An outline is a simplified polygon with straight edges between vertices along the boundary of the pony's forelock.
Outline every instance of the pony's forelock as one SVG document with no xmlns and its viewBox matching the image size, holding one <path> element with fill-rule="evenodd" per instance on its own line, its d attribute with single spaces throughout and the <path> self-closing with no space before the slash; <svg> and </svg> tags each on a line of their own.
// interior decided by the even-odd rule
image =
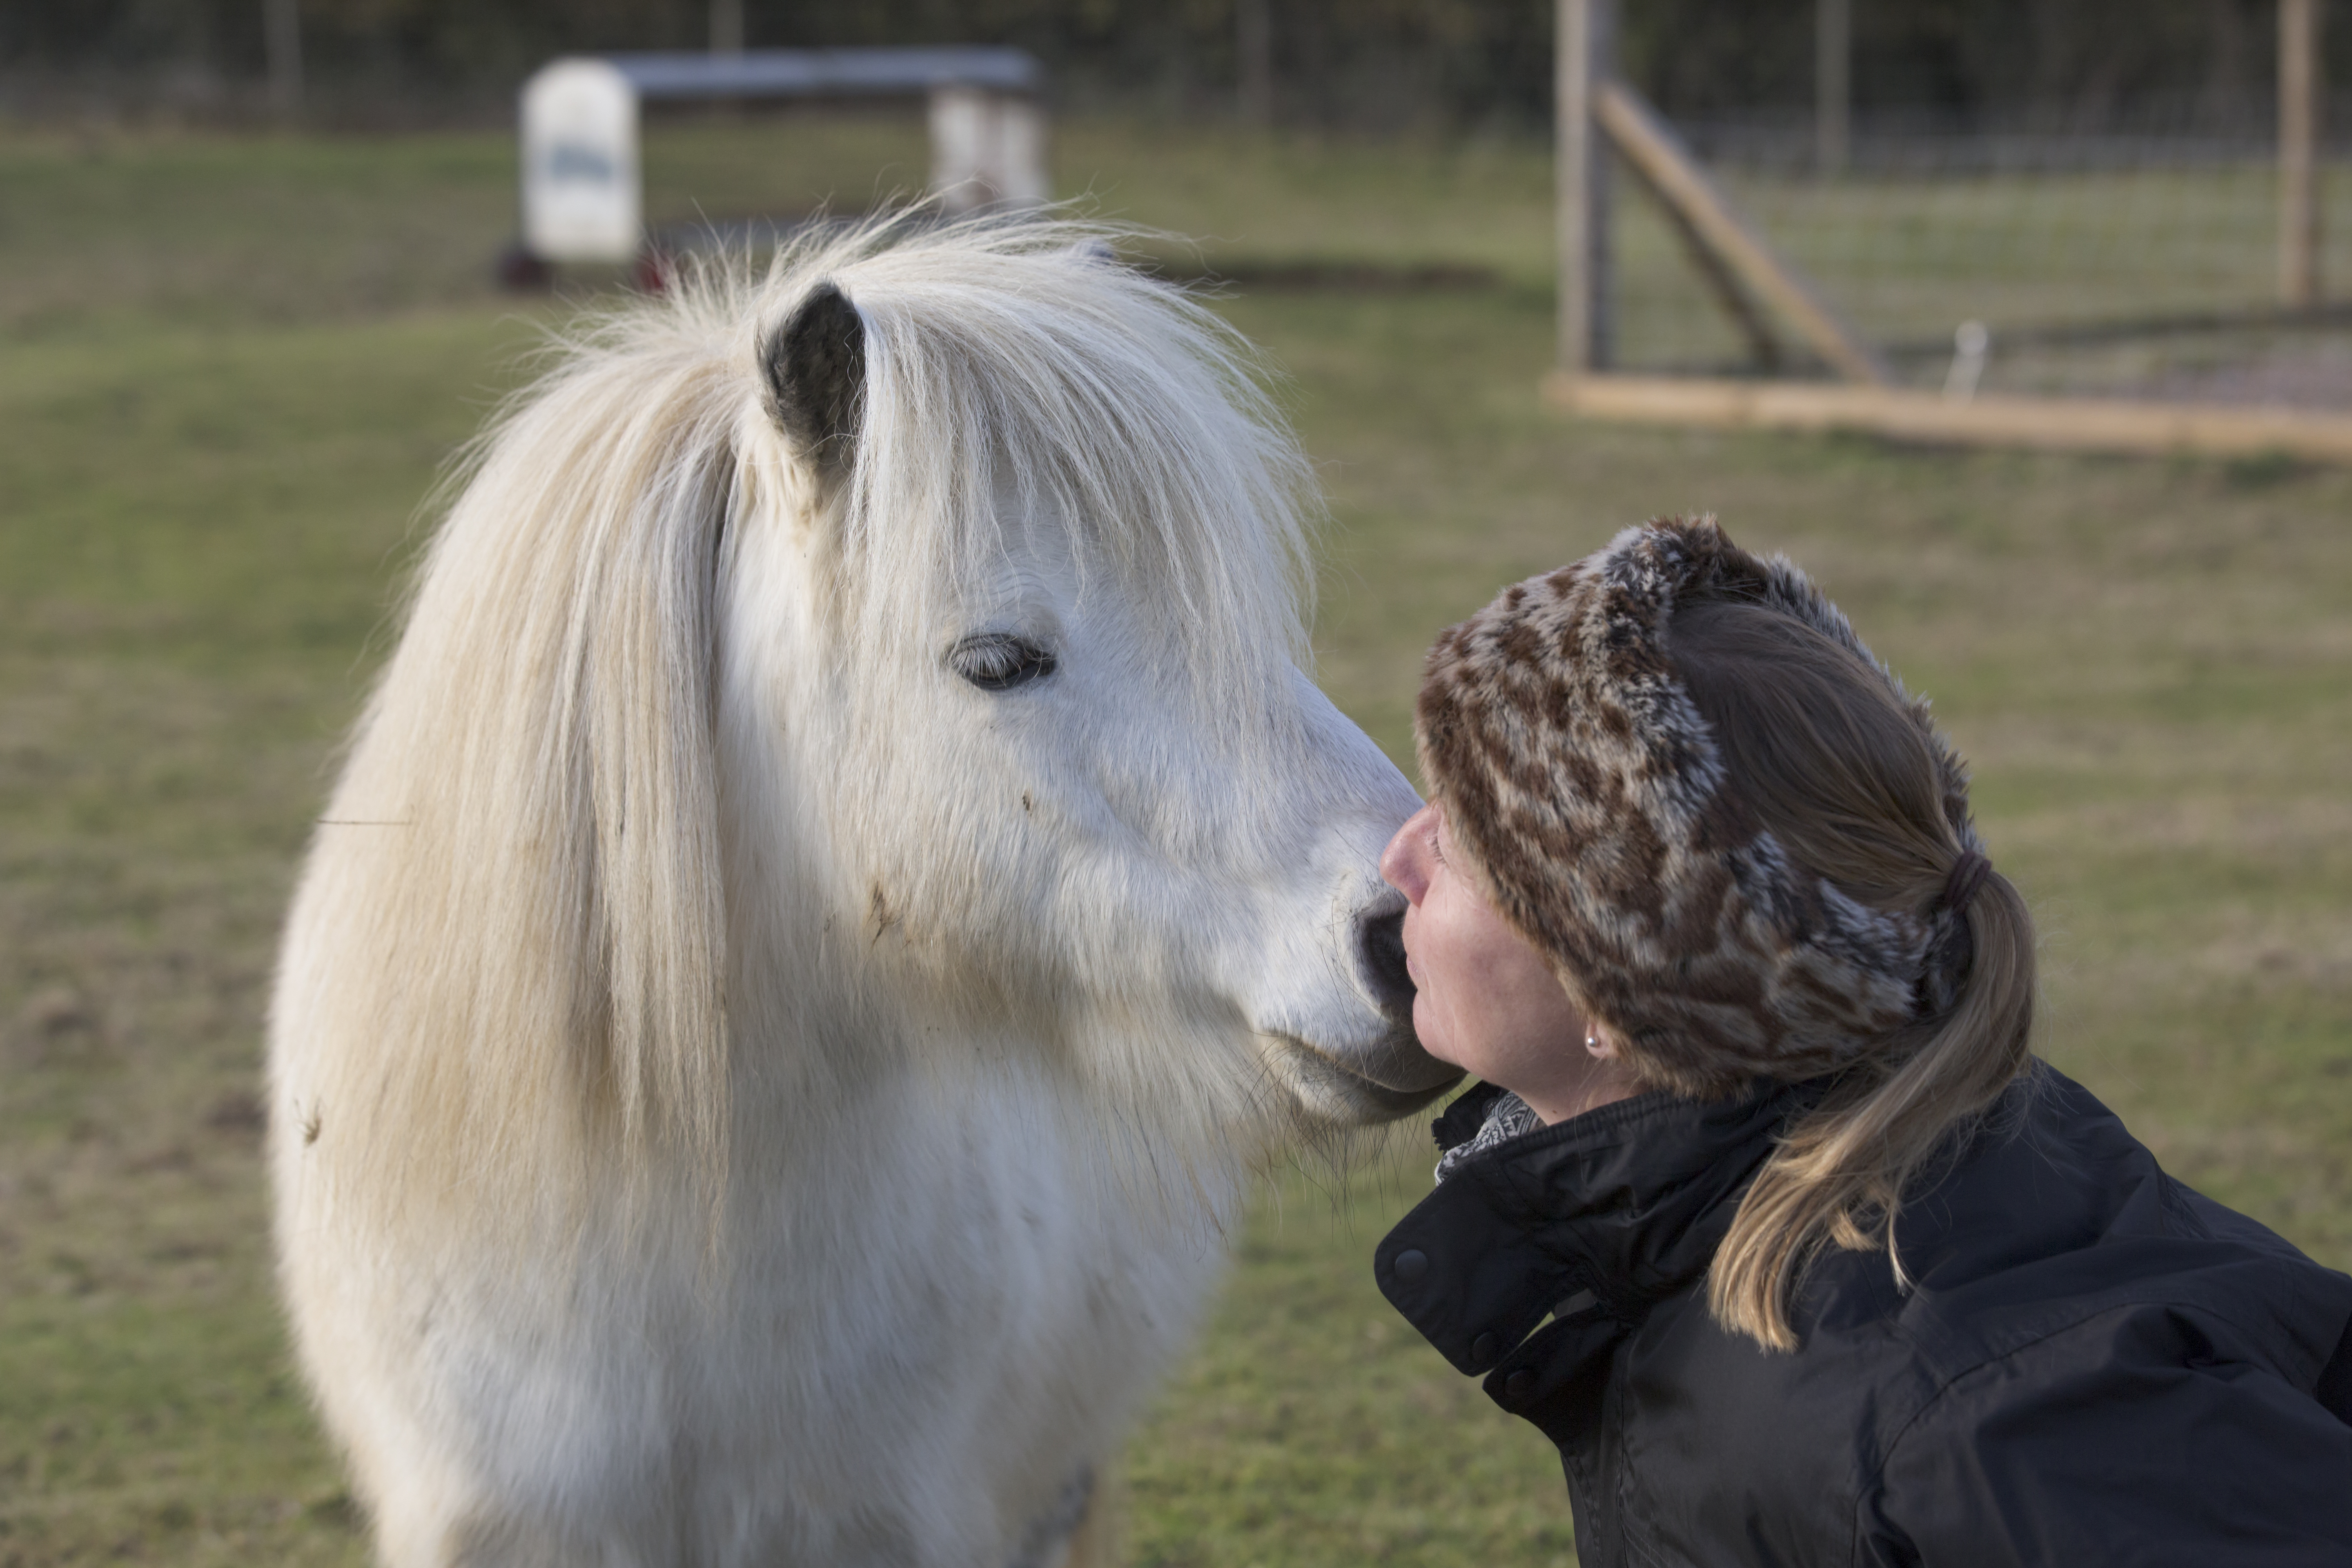
<svg viewBox="0 0 2352 1568">
<path fill-rule="evenodd" d="M 854 631 L 867 648 L 935 632 L 1000 563 L 1000 499 L 1068 526 L 1078 567 L 1171 605 L 1167 625 L 1183 660 L 1218 683 L 1261 679 L 1268 663 L 1304 665 L 1312 588 L 1313 477 L 1280 413 L 1257 352 L 1196 296 L 1115 260 L 1113 249 L 1138 231 L 1058 216 L 992 216 L 943 224 L 920 212 L 814 233 L 781 251 L 762 273 L 735 256 L 687 263 L 665 306 L 613 321 L 607 339 L 630 345 L 677 332 L 751 362 L 760 342 L 822 281 L 840 287 L 866 323 L 864 412 L 835 523 L 858 596 Z"/>
</svg>

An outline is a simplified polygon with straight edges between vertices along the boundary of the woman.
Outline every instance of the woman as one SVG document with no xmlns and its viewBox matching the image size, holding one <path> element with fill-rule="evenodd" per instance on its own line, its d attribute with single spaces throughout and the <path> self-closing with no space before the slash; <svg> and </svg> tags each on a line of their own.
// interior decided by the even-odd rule
<svg viewBox="0 0 2352 1568">
<path fill-rule="evenodd" d="M 1432 802 L 1391 843 L 1382 871 L 1411 900 L 1403 931 L 1423 1044 L 1486 1079 L 1438 1121 L 1439 1186 L 1379 1247 L 1376 1275 L 1387 1297 L 1448 1359 L 1560 1447 L 1584 1564 L 2352 1564 L 2352 1285 L 2257 1225 L 2176 1184 L 2095 1099 L 2029 1055 L 2035 962 L 2029 914 L 1971 829 L 1962 763 L 1830 603 L 1788 562 L 1751 558 L 1706 521 L 1633 529 L 1587 562 L 1512 587 L 1433 648 L 1415 726 Z"/>
</svg>

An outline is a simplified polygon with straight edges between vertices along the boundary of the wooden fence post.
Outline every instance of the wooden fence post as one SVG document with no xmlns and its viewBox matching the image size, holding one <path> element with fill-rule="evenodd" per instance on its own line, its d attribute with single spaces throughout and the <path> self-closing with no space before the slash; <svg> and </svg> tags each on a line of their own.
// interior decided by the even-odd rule
<svg viewBox="0 0 2352 1568">
<path fill-rule="evenodd" d="M 1237 106 L 1243 124 L 1264 129 L 1273 122 L 1274 76 L 1271 0 L 1236 0 L 1235 11 L 1237 72 Z"/>
<path fill-rule="evenodd" d="M 2280 181 L 2279 273 L 2281 305 L 2292 310 L 2311 309 L 2320 302 L 2320 218 L 2317 185 L 2317 148 L 2321 91 L 2318 42 L 2320 0 L 2280 0 L 2278 17 L 2279 177 Z"/>
<path fill-rule="evenodd" d="M 1738 276 L 1783 318 L 1829 365 L 1850 381 L 1887 385 L 1894 378 L 1881 357 L 1731 206 L 1662 119 L 1629 84 L 1612 79 L 1595 85 L 1592 111 L 1600 129 L 1695 240 L 1712 253 L 1718 268 Z M 1734 312 L 1754 337 L 1754 327 L 1736 307 Z"/>
<path fill-rule="evenodd" d="M 1556 0 L 1556 206 L 1558 287 L 1558 368 L 1571 375 L 1607 368 L 1613 357 L 1612 287 L 1608 153 L 1593 119 L 1594 91 L 1612 74 L 1615 0 Z"/>
<path fill-rule="evenodd" d="M 1851 89 L 1851 0 L 1816 0 L 1815 78 L 1816 97 L 1815 158 L 1817 172 L 1826 175 L 1843 173 L 1850 157 Z"/>
<path fill-rule="evenodd" d="M 743 0 L 712 0 L 709 19 L 709 53 L 720 56 L 740 56 L 745 51 L 746 33 Z"/>
<path fill-rule="evenodd" d="M 265 0 L 264 11 L 266 62 L 271 107 L 281 117 L 290 118 L 301 110 L 303 77 L 299 18 L 297 0 Z"/>
</svg>

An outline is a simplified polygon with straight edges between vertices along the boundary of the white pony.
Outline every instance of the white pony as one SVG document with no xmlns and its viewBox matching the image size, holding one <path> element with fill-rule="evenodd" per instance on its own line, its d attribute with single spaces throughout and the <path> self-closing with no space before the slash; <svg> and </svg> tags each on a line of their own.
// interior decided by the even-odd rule
<svg viewBox="0 0 2352 1568">
<path fill-rule="evenodd" d="M 1306 469 L 1226 328 L 1180 293 L 1116 265 L 1083 228 L 1036 222 L 865 229 L 786 256 L 761 279 L 719 267 L 589 331 L 487 434 L 423 570 L 405 633 L 365 714 L 292 909 L 272 1012 L 270 1126 L 281 1271 L 303 1363 L 392 1565 L 1042 1565 L 1089 1558 L 1093 1490 L 1139 1398 L 1195 1320 L 1251 1171 L 1286 1137 L 1391 1118 L 1432 1100 L 1454 1076 L 1413 1042 L 1393 897 L 1374 862 L 1415 795 L 1302 672 Z"/>
</svg>

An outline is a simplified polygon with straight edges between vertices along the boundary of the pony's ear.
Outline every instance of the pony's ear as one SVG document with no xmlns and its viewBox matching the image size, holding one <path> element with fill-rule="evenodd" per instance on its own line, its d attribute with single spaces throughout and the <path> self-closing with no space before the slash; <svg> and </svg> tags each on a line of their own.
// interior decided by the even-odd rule
<svg viewBox="0 0 2352 1568">
<path fill-rule="evenodd" d="M 859 312 L 836 285 L 828 280 L 818 285 L 790 318 L 767 339 L 762 356 L 772 416 L 801 453 L 821 469 L 838 475 L 849 468 L 861 416 L 865 381 L 865 326 Z"/>
</svg>

